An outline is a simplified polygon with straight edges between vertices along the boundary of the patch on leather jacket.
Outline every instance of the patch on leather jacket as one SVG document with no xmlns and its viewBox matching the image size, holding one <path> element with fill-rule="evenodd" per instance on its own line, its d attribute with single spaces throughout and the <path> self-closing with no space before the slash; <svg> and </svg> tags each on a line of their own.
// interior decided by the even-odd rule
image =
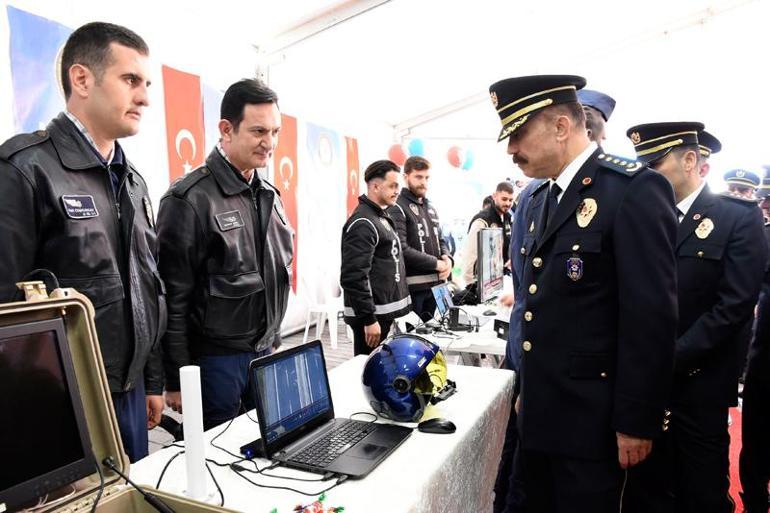
<svg viewBox="0 0 770 513">
<path fill-rule="evenodd" d="M 214 215 L 219 227 L 221 231 L 226 231 L 234 229 L 243 227 L 244 223 L 241 215 L 239 211 L 236 210 Z"/>
<path fill-rule="evenodd" d="M 83 219 L 95 217 L 99 215 L 94 202 L 93 196 L 89 195 L 63 195 L 61 198 L 63 206 L 68 217 L 75 219 Z"/>
</svg>

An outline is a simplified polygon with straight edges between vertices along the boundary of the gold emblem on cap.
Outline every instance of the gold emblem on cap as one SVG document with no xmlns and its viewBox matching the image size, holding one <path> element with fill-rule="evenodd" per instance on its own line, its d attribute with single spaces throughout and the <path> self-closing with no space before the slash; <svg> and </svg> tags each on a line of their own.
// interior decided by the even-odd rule
<svg viewBox="0 0 770 513">
<path fill-rule="evenodd" d="M 696 236 L 700 239 L 706 239 L 714 229 L 714 223 L 708 218 L 704 218 L 695 230 Z"/>
<path fill-rule="evenodd" d="M 745 176 L 745 172 L 742 170 L 738 170 L 736 173 L 736 177 L 739 178 L 743 178 Z"/>
<path fill-rule="evenodd" d="M 641 140 L 640 134 L 637 132 L 633 132 L 630 137 L 630 138 L 634 145 L 635 144 L 639 144 Z"/>
<path fill-rule="evenodd" d="M 596 200 L 589 198 L 585 198 L 578 208 L 576 214 L 578 226 L 581 228 L 585 228 L 589 225 L 596 214 L 598 209 L 598 206 Z"/>
<path fill-rule="evenodd" d="M 495 91 L 493 91 L 490 93 L 490 97 L 494 108 L 497 108 L 498 104 L 498 98 Z"/>
</svg>

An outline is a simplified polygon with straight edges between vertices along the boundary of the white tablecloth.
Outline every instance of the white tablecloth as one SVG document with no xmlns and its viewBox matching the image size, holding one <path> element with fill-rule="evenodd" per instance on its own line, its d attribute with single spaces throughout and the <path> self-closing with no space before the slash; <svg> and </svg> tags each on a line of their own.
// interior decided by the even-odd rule
<svg viewBox="0 0 770 513">
<path fill-rule="evenodd" d="M 449 378 L 457 382 L 458 393 L 430 409 L 425 415 L 444 417 L 456 423 L 457 432 L 447 435 L 429 434 L 416 431 L 365 479 L 347 481 L 326 493 L 325 508 L 343 506 L 346 513 L 391 513 L 408 512 L 463 513 L 492 511 L 492 492 L 511 403 L 513 373 L 505 370 L 458 366 L 449 366 Z M 258 488 L 246 482 L 229 469 L 211 466 L 224 492 L 226 507 L 247 512 L 269 513 L 275 509 L 278 513 L 291 512 L 296 505 L 312 503 L 317 497 L 310 497 L 287 491 Z M 336 417 L 347 417 L 354 412 L 369 411 L 359 380 L 366 357 L 359 356 L 330 371 L 330 382 Z M 157 452 L 131 466 L 131 477 L 138 483 L 154 486 L 165 463 L 180 449 L 171 447 Z M 235 420 L 227 431 L 215 441 L 235 454 L 240 446 L 259 437 L 259 428 L 253 421 L 244 415 Z M 184 454 L 173 461 L 162 482 L 161 489 L 182 495 L 185 485 Z M 335 481 L 308 483 L 248 474 L 250 478 L 261 484 L 289 487 L 308 492 L 321 491 Z M 207 457 L 226 464 L 235 460 L 231 457 L 207 444 Z M 319 476 L 289 469 L 275 468 L 272 473 L 312 479 Z M 207 441 L 222 431 L 224 425 L 206 432 Z M 268 465 L 268 461 L 257 459 L 260 468 Z M 210 492 L 216 489 L 209 478 Z"/>
</svg>

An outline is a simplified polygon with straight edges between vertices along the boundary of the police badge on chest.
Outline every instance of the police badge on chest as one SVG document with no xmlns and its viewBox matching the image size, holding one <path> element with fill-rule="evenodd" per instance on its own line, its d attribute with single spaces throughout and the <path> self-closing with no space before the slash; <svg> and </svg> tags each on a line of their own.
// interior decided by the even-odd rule
<svg viewBox="0 0 770 513">
<path fill-rule="evenodd" d="M 576 282 L 582 278 L 584 269 L 584 264 L 582 259 L 576 254 L 567 260 L 567 275 L 571 280 Z"/>
</svg>

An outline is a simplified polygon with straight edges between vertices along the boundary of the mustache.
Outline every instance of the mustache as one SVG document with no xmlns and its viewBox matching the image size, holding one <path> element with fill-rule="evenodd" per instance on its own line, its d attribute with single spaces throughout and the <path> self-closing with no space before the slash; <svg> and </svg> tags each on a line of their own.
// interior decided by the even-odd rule
<svg viewBox="0 0 770 513">
<path fill-rule="evenodd" d="M 524 164 L 528 163 L 528 160 L 525 158 L 518 155 L 514 155 L 513 158 L 513 162 L 518 165 L 523 163 Z"/>
</svg>

